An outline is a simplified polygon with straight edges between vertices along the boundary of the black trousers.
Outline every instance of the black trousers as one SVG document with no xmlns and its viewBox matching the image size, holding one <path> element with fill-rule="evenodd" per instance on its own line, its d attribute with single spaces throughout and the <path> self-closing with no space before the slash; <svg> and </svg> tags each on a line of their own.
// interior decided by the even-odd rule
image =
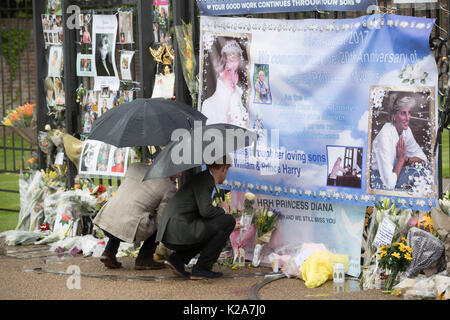
<svg viewBox="0 0 450 320">
<path fill-rule="evenodd" d="M 229 214 L 225 214 L 209 219 L 205 219 L 205 232 L 201 243 L 189 245 L 177 245 L 164 243 L 166 247 L 172 250 L 184 260 L 182 261 L 186 264 L 200 252 L 200 255 L 195 267 L 207 270 L 211 270 L 213 265 L 218 259 L 222 250 L 225 246 L 230 235 L 233 231 L 236 223 L 235 218 Z"/>
<path fill-rule="evenodd" d="M 156 232 L 154 232 L 153 235 L 144 241 L 139 251 L 137 259 L 138 258 L 149 258 L 153 257 L 153 255 L 157 246 L 156 241 L 155 243 L 156 237 Z M 117 254 L 120 244 L 121 240 L 104 230 L 103 230 L 105 234 L 109 239 L 106 245 L 105 250 L 106 250 L 115 255 Z"/>
</svg>

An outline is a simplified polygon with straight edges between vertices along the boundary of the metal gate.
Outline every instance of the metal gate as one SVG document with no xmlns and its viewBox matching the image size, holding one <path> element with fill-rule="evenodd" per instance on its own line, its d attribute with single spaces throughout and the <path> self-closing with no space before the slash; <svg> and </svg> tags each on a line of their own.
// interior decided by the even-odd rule
<svg viewBox="0 0 450 320">
<path fill-rule="evenodd" d="M 5 0 L 0 3 L 0 85 L 1 117 L 5 117 L 8 111 L 28 102 L 33 103 L 35 95 L 36 85 L 34 77 L 35 73 L 33 31 L 33 12 L 31 0 L 16 1 L 12 0 Z M 2 125 L 0 131 L 0 199 L 4 198 L 7 193 L 19 193 L 18 186 L 4 186 L 9 174 L 16 174 L 26 167 L 25 162 L 31 155 L 34 150 L 32 146 L 20 136 L 9 128 Z M 0 211 L 10 211 L 17 212 L 17 209 L 3 208 L 0 203 Z"/>
</svg>

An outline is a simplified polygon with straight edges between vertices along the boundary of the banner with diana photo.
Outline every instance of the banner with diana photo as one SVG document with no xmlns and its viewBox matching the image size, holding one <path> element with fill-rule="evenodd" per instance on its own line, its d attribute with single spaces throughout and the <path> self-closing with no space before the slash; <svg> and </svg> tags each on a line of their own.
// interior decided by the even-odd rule
<svg viewBox="0 0 450 320">
<path fill-rule="evenodd" d="M 372 15 L 351 19 L 328 20 L 324 19 L 286 20 L 209 17 L 201 17 L 201 33 L 199 110 L 208 117 L 208 123 L 231 123 L 257 131 L 259 135 L 256 151 L 252 146 L 233 153 L 233 163 L 223 187 L 241 191 L 246 190 L 261 194 L 367 206 L 388 196 L 400 207 L 427 210 L 436 203 L 437 185 L 437 160 L 433 150 L 437 129 L 437 93 L 438 73 L 434 57 L 429 47 L 429 38 L 435 19 L 390 15 Z"/>
</svg>

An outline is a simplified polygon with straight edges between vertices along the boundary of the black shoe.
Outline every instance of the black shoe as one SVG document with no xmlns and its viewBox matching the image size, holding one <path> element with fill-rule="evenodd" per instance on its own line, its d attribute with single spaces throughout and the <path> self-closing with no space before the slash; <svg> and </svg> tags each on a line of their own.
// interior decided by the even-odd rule
<svg viewBox="0 0 450 320">
<path fill-rule="evenodd" d="M 154 270 L 166 268 L 164 263 L 155 261 L 153 258 L 140 258 L 138 257 L 135 261 L 135 269 L 138 270 Z"/>
<path fill-rule="evenodd" d="M 214 279 L 219 278 L 223 276 L 223 273 L 221 272 L 215 272 L 211 270 L 208 270 L 200 268 L 196 266 L 193 267 L 192 272 L 191 279 L 195 280 L 204 279 Z"/>
<path fill-rule="evenodd" d="M 181 257 L 175 253 L 174 253 L 169 256 L 169 257 L 165 262 L 172 270 L 174 273 L 181 277 L 188 278 L 189 278 L 190 274 L 189 272 L 185 271 L 184 263 Z"/>
<path fill-rule="evenodd" d="M 114 254 L 106 250 L 105 249 L 100 259 L 101 263 L 102 261 L 106 267 L 110 269 L 117 269 L 122 267 L 122 263 L 118 262 Z"/>
</svg>

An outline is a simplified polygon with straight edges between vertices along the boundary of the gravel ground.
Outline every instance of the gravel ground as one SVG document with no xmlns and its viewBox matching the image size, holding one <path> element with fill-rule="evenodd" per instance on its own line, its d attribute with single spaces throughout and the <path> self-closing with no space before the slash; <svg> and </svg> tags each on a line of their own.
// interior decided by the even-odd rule
<svg viewBox="0 0 450 320">
<path fill-rule="evenodd" d="M 250 291 L 256 294 L 250 297 L 258 297 L 262 300 L 401 300 L 402 298 L 384 294 L 379 290 L 360 291 L 357 280 L 348 279 L 343 287 L 335 288 L 333 282 L 329 281 L 317 288 L 306 288 L 302 279 L 286 278 L 273 281 L 262 286 L 258 291 L 255 287 L 265 279 L 264 274 L 270 274 L 272 270 L 266 267 L 252 268 L 241 268 L 234 270 L 216 265 L 214 269 L 224 272 L 224 278 L 212 280 L 186 280 L 176 277 L 170 269 L 134 271 L 134 259 L 129 257 L 119 258 L 124 267 L 116 270 L 106 269 L 98 258 L 68 255 L 59 257 L 47 251 L 45 246 L 6 247 L 6 255 L 0 255 L 0 300 L 7 300 L 239 300 L 248 300 Z M 77 267 L 82 275 L 77 282 L 72 274 Z"/>
</svg>

